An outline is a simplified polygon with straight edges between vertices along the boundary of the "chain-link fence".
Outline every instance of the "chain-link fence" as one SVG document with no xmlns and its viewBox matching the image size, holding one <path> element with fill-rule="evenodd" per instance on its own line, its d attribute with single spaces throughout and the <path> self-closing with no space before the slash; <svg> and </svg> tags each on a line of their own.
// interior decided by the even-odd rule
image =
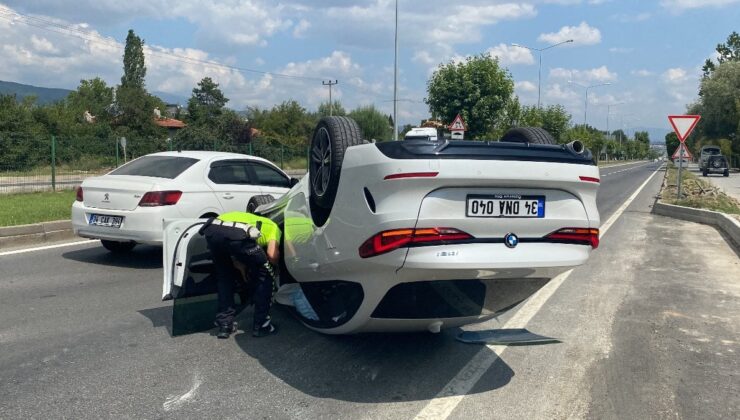
<svg viewBox="0 0 740 420">
<path fill-rule="evenodd" d="M 0 194 L 70 189 L 80 185 L 85 178 L 104 174 L 128 161 L 150 153 L 177 149 L 177 145 L 165 140 L 154 138 L 124 138 L 112 135 L 102 136 L 64 137 L 60 136 L 43 137 L 24 134 L 0 133 Z M 287 146 L 269 138 L 258 138 L 248 144 L 236 145 L 218 144 L 213 147 L 218 150 L 246 154 L 268 159 L 284 170 L 294 170 L 307 168 L 308 148 L 301 146 Z"/>
</svg>

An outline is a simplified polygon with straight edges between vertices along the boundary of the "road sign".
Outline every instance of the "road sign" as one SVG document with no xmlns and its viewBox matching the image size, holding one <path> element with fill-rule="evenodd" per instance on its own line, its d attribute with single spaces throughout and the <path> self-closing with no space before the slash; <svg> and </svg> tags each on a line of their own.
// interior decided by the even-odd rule
<svg viewBox="0 0 740 420">
<path fill-rule="evenodd" d="M 458 114 L 448 128 L 451 132 L 459 131 L 463 132 L 466 131 L 465 125 L 463 120 L 460 114 Z"/>
<path fill-rule="evenodd" d="M 684 143 L 686 139 L 691 133 L 696 126 L 699 121 L 701 117 L 700 115 L 674 115 L 668 117 L 671 124 L 681 143 Z"/>
<path fill-rule="evenodd" d="M 691 159 L 693 159 L 693 156 L 685 145 L 685 143 L 680 143 L 679 147 L 675 150 L 671 158 L 672 159 L 676 159 L 680 156 L 684 158 Z"/>
</svg>

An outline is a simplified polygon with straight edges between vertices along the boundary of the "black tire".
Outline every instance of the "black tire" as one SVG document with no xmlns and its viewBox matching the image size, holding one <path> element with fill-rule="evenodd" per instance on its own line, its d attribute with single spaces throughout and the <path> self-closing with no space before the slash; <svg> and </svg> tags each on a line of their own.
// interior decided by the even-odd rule
<svg viewBox="0 0 740 420">
<path fill-rule="evenodd" d="M 131 241 L 126 242 L 122 242 L 106 240 L 101 240 L 101 243 L 104 248 L 113 253 L 126 253 L 131 251 L 136 245 L 136 243 Z"/>
<path fill-rule="evenodd" d="M 708 172 L 706 171 L 708 170 L 703 170 L 702 172 L 702 176 L 705 177 L 707 177 Z"/>
<path fill-rule="evenodd" d="M 518 127 L 508 130 L 500 140 L 502 142 L 530 143 L 535 144 L 558 144 L 550 133 L 542 128 L 536 127 Z"/>
<path fill-rule="evenodd" d="M 310 151 L 309 171 L 310 181 L 310 200 L 312 207 L 316 207 L 330 211 L 333 205 L 336 196 L 344 155 L 347 148 L 354 145 L 363 144 L 361 130 L 355 121 L 347 117 L 323 117 L 317 125 L 313 133 Z"/>
<path fill-rule="evenodd" d="M 267 194 L 265 195 L 256 195 L 251 198 L 248 203 L 246 210 L 249 213 L 253 213 L 259 206 L 273 202 L 276 199 L 271 195 Z"/>
<path fill-rule="evenodd" d="M 729 177 L 729 169 L 726 169 L 723 174 L 724 177 Z"/>
</svg>

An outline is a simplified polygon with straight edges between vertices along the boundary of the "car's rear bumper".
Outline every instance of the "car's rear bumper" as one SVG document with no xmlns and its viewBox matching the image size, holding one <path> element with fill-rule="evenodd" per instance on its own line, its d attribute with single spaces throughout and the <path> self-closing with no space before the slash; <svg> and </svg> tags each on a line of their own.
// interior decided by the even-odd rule
<svg viewBox="0 0 740 420">
<path fill-rule="evenodd" d="M 177 218 L 181 216 L 178 210 L 171 206 L 163 207 L 141 208 L 131 211 L 111 210 L 90 208 L 79 202 L 75 202 L 72 207 L 72 225 L 74 233 L 80 237 L 116 241 L 131 241 L 144 244 L 162 245 L 162 222 L 164 218 Z M 89 217 L 93 214 L 124 217 L 120 228 L 97 226 L 89 224 Z"/>
</svg>

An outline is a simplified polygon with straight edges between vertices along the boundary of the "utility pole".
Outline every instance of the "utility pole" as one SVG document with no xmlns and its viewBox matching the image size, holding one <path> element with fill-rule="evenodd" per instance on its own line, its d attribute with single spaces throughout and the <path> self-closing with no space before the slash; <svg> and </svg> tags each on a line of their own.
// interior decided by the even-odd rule
<svg viewBox="0 0 740 420">
<path fill-rule="evenodd" d="M 597 87 L 612 85 L 613 84 L 609 82 L 605 83 L 597 84 L 586 86 L 575 82 L 571 80 L 568 83 L 581 87 L 585 90 L 584 111 L 584 125 L 587 126 L 587 122 L 588 100 L 588 90 Z"/>
<path fill-rule="evenodd" d="M 561 45 L 574 42 L 572 38 L 568 40 L 554 44 L 544 48 L 538 48 L 530 47 L 515 43 L 510 44 L 515 47 L 523 48 L 538 52 L 539 57 L 538 78 L 538 101 L 537 105 L 538 109 L 541 108 L 541 80 L 542 58 L 542 52 Z"/>
<path fill-rule="evenodd" d="M 334 115 L 333 114 L 332 90 L 332 86 L 338 84 L 338 80 L 333 81 L 330 80 L 326 82 L 322 81 L 322 85 L 329 86 L 329 98 L 330 112 L 330 116 Z"/>
<path fill-rule="evenodd" d="M 394 141 L 398 140 L 397 98 L 398 70 L 398 53 L 399 49 L 398 44 L 398 0 L 396 0 L 395 5 L 395 42 L 394 65 L 394 77 L 393 100 L 393 118 L 394 122 L 393 131 L 394 131 L 393 136 Z"/>
</svg>

